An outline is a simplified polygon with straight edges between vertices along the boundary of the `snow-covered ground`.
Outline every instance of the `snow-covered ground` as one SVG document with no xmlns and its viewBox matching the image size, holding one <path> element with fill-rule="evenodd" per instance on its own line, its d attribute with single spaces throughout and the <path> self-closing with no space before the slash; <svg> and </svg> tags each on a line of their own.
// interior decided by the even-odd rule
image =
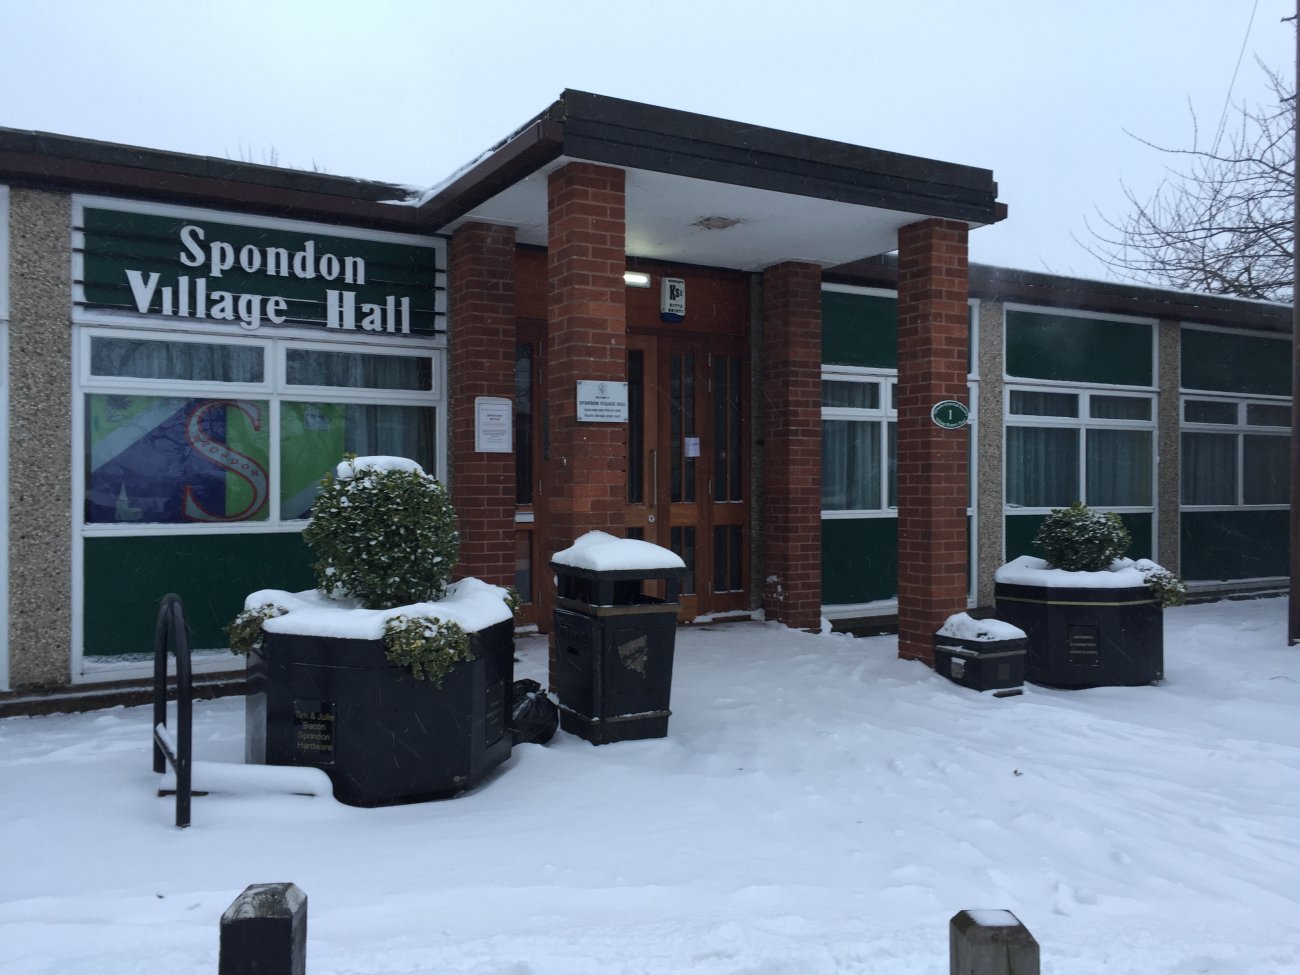
<svg viewBox="0 0 1300 975">
<path fill-rule="evenodd" d="M 1190 606 L 1166 612 L 1166 680 L 1161 686 L 1064 692 L 1030 687 L 1022 698 L 998 699 L 954 686 L 918 664 L 897 661 L 894 639 L 807 635 L 762 622 L 716 625 L 680 631 L 669 739 L 595 747 L 563 733 L 549 746 L 526 745 L 472 795 L 446 802 L 363 811 L 321 798 L 234 795 L 196 798 L 191 829 L 174 829 L 172 801 L 155 796 L 147 708 L 0 721 L 0 974 L 19 975 L 215 974 L 220 914 L 248 883 L 294 881 L 309 897 L 309 973 L 475 973 L 479 975 L 946 973 L 948 918 L 965 907 L 1013 910 L 1041 942 L 1044 973 L 1257 975 L 1300 971 L 1300 650 L 1285 647 L 1283 599 Z M 230 699 L 196 706 L 195 759 L 236 762 L 242 757 L 243 701 Z M 542 676 L 546 644 L 536 637 L 521 641 L 518 676 Z"/>
</svg>

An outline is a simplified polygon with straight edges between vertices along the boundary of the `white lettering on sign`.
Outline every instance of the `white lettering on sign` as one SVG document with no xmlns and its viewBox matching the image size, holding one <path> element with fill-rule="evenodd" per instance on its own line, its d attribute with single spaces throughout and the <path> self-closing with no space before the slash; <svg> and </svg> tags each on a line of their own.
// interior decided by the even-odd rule
<svg viewBox="0 0 1300 975">
<path fill-rule="evenodd" d="M 309 239 L 293 254 L 285 247 L 244 245 L 237 249 L 227 241 L 207 241 L 203 227 L 188 224 L 181 228 L 179 260 L 184 267 L 205 269 L 207 277 L 177 276 L 173 283 L 163 284 L 159 271 L 124 270 L 137 313 L 236 322 L 249 331 L 260 328 L 263 323 L 284 324 L 288 316 L 289 300 L 282 296 L 209 289 L 209 278 L 218 279 L 236 266 L 245 273 L 308 280 L 315 279 L 364 286 L 366 282 L 366 262 L 360 257 L 317 252 L 316 241 Z M 358 302 L 355 291 L 328 288 L 325 292 L 326 328 L 410 335 L 411 327 L 411 298 L 388 295 L 383 303 Z"/>
<path fill-rule="evenodd" d="M 217 240 L 205 244 L 205 230 L 197 225 L 185 225 L 180 232 L 181 251 L 178 257 L 184 266 L 195 268 L 207 266 L 209 277 L 218 278 L 235 267 L 237 257 L 239 268 L 248 273 L 264 273 L 269 276 L 290 277 L 311 280 L 318 275 L 331 282 L 342 275 L 344 283 L 362 286 L 366 283 L 365 259 L 354 256 L 345 256 L 341 259 L 332 253 L 317 255 L 315 240 L 305 240 L 302 248 L 291 256 L 286 248 L 270 246 L 262 248 L 252 244 L 242 246 L 237 254 L 231 243 Z"/>
</svg>

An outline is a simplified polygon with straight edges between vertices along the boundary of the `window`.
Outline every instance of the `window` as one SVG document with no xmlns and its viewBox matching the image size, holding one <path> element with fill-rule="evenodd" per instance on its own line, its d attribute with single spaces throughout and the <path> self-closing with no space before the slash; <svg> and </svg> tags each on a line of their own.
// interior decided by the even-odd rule
<svg viewBox="0 0 1300 975">
<path fill-rule="evenodd" d="M 438 363 L 435 352 L 407 345 L 390 351 L 261 337 L 237 342 L 193 336 L 158 335 L 115 329 L 85 329 L 82 342 L 84 493 L 83 515 L 86 526 L 130 527 L 249 523 L 269 527 L 306 518 L 321 479 L 345 453 L 398 455 L 414 459 L 430 472 L 437 473 Z"/>
<path fill-rule="evenodd" d="M 1154 395 L 1128 394 L 1050 389 L 1010 388 L 1007 395 L 1006 444 L 1006 505 L 1013 509 L 1045 509 L 1067 506 L 1077 500 L 1106 509 L 1151 509 L 1153 502 Z"/>
<path fill-rule="evenodd" d="M 1290 404 L 1282 402 L 1254 402 L 1241 399 L 1188 397 L 1182 402 L 1183 420 L 1181 439 L 1181 500 L 1184 507 L 1286 506 L 1289 502 L 1290 448 Z"/>
<path fill-rule="evenodd" d="M 896 506 L 895 468 L 896 464 L 895 412 L 892 379 L 824 371 L 822 383 L 822 508 L 824 512 L 863 511 L 882 511 Z"/>
</svg>

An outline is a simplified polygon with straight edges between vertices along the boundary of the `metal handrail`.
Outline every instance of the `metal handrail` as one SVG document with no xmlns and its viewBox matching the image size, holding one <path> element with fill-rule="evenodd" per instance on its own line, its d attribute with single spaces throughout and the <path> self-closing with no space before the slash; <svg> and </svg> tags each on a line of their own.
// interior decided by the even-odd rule
<svg viewBox="0 0 1300 975">
<path fill-rule="evenodd" d="M 174 593 L 165 596 L 162 600 L 155 628 L 153 706 L 153 770 L 157 773 L 165 773 L 167 761 L 171 763 L 176 775 L 176 827 L 181 828 L 190 826 L 192 755 L 192 688 L 190 647 L 182 600 Z M 172 736 L 167 727 L 167 655 L 169 651 L 176 657 L 177 699 L 176 737 Z"/>
</svg>

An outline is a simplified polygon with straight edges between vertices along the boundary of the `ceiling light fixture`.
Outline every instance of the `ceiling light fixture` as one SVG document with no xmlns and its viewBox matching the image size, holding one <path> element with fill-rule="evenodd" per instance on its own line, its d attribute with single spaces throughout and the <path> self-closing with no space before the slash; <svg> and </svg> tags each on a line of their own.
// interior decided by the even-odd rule
<svg viewBox="0 0 1300 975">
<path fill-rule="evenodd" d="M 624 276 L 625 285 L 629 287 L 642 288 L 647 288 L 651 287 L 651 277 L 649 273 L 637 271 L 625 271 Z"/>
</svg>

